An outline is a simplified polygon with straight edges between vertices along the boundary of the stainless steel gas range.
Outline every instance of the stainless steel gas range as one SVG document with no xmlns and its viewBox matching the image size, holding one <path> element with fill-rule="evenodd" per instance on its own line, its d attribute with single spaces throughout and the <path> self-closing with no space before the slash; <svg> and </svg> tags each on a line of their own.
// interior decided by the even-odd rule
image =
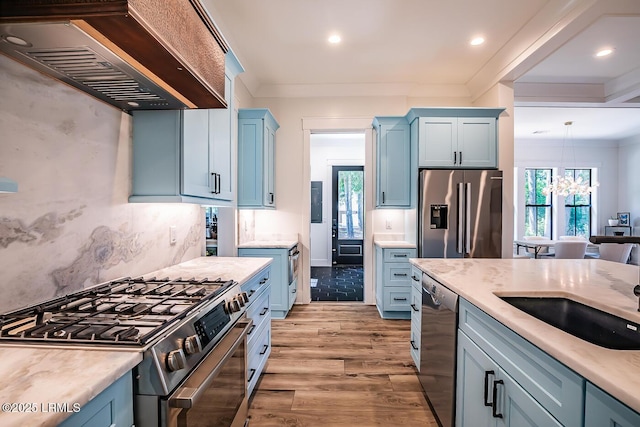
<svg viewBox="0 0 640 427">
<path fill-rule="evenodd" d="M 245 424 L 247 412 L 246 336 L 251 324 L 244 314 L 250 298 L 235 281 L 125 278 L 103 284 L 0 316 L 0 343 L 13 343 L 49 346 L 76 346 L 80 348 L 104 348 L 143 352 L 143 360 L 134 370 L 134 396 L 135 425 L 139 427 L 154 426 L 236 426 Z"/>
</svg>

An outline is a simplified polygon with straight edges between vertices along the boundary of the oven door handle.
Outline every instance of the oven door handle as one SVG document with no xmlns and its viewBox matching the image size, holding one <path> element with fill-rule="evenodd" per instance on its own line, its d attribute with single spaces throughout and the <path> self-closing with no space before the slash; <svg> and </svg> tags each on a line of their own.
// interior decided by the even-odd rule
<svg viewBox="0 0 640 427">
<path fill-rule="evenodd" d="M 216 357 L 213 353 L 218 349 L 224 352 L 224 356 L 218 361 L 202 379 L 196 374 L 199 368 L 207 369 L 206 363 L 202 363 L 198 369 L 188 378 L 184 385 L 177 390 L 169 399 L 169 406 L 177 408 L 192 408 L 207 390 L 209 386 L 219 373 L 226 361 L 232 357 L 238 347 L 245 338 L 249 329 L 253 323 L 251 319 L 240 320 L 219 343 L 214 348 L 207 358 Z M 191 384 L 192 380 L 195 384 Z"/>
</svg>

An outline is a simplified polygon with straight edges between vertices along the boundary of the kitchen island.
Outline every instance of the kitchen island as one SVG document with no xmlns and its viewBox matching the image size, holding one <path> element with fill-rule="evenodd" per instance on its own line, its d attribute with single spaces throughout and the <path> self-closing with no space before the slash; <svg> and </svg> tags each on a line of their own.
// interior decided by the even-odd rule
<svg viewBox="0 0 640 427">
<path fill-rule="evenodd" d="M 565 297 L 616 315 L 636 323 L 640 322 L 638 299 L 633 293 L 633 286 L 638 283 L 638 266 L 627 265 L 594 259 L 579 260 L 559 259 L 410 259 L 412 264 L 455 292 L 488 315 L 590 382 L 597 386 L 634 410 L 640 413 L 640 396 L 637 392 L 640 388 L 640 351 L 607 349 L 582 340 L 545 323 L 503 301 L 499 296 L 538 296 Z"/>
<path fill-rule="evenodd" d="M 142 361 L 142 349 L 103 349 L 44 346 L 40 345 L 2 344 L 0 348 L 0 357 L 4 361 L 0 366 L 0 403 L 5 405 L 0 412 L 0 425 L 4 427 L 33 425 L 46 426 L 56 426 L 100 394 L 119 378 L 128 373 Z M 182 278 L 235 280 L 242 285 L 271 263 L 271 259 L 259 258 L 232 258 L 203 257 L 145 274 L 144 277 L 159 277 Z"/>
</svg>

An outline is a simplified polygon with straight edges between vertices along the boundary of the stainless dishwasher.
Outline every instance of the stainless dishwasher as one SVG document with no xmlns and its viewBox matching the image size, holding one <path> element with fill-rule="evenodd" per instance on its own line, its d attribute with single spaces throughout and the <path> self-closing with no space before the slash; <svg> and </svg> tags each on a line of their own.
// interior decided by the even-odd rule
<svg viewBox="0 0 640 427">
<path fill-rule="evenodd" d="M 456 354 L 458 316 L 458 295 L 424 273 L 422 279 L 422 309 L 420 366 L 419 379 L 429 402 L 441 426 L 445 427 L 454 426 L 455 410 Z"/>
</svg>

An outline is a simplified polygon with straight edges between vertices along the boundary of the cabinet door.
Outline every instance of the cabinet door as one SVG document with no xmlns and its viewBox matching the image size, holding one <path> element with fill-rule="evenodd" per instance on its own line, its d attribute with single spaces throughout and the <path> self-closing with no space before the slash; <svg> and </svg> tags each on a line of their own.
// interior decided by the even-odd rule
<svg viewBox="0 0 640 427">
<path fill-rule="evenodd" d="M 259 119 L 240 119 L 238 129 L 238 206 L 247 207 L 258 207 L 262 206 L 263 200 L 263 172 L 264 168 L 263 151 L 265 146 L 263 135 L 263 120 Z"/>
<path fill-rule="evenodd" d="M 233 165 L 234 159 L 232 155 L 232 111 L 233 107 L 231 97 L 231 81 L 229 77 L 225 75 L 225 98 L 229 107 L 225 109 L 213 109 L 209 110 L 209 138 L 211 173 L 216 175 L 212 176 L 217 182 L 212 182 L 214 193 L 209 196 L 220 200 L 233 200 L 233 176 L 234 170 Z"/>
<path fill-rule="evenodd" d="M 209 111 L 204 109 L 183 110 L 182 135 L 182 162 L 181 193 L 187 195 L 200 197 L 211 198 L 211 180 L 209 162 Z"/>
<path fill-rule="evenodd" d="M 492 168 L 497 167 L 497 156 L 496 119 L 491 117 L 477 118 L 472 118 L 462 117 L 458 119 L 458 145 L 457 166 L 465 168 Z"/>
<path fill-rule="evenodd" d="M 456 426 L 463 427 L 485 427 L 494 426 L 496 418 L 492 417 L 492 409 L 491 405 L 493 384 L 499 372 L 499 366 L 461 331 L 458 331 L 456 387 Z"/>
<path fill-rule="evenodd" d="M 456 167 L 458 162 L 458 119 L 454 117 L 439 117 L 435 118 L 420 118 L 419 127 L 419 167 Z"/>
<path fill-rule="evenodd" d="M 265 124 L 264 133 L 265 131 L 264 172 L 264 187 L 263 202 L 264 206 L 273 207 L 275 206 L 275 130 L 271 128 L 268 124 Z"/>
<path fill-rule="evenodd" d="M 635 427 L 640 426 L 640 414 L 639 414 L 587 381 L 586 388 L 585 417 L 585 427 L 599 427 L 604 426 Z"/>
<path fill-rule="evenodd" d="M 377 169 L 377 207 L 411 207 L 411 158 L 410 129 L 407 124 L 398 124 L 396 125 L 381 125 L 379 131 L 376 157 Z"/>
</svg>

